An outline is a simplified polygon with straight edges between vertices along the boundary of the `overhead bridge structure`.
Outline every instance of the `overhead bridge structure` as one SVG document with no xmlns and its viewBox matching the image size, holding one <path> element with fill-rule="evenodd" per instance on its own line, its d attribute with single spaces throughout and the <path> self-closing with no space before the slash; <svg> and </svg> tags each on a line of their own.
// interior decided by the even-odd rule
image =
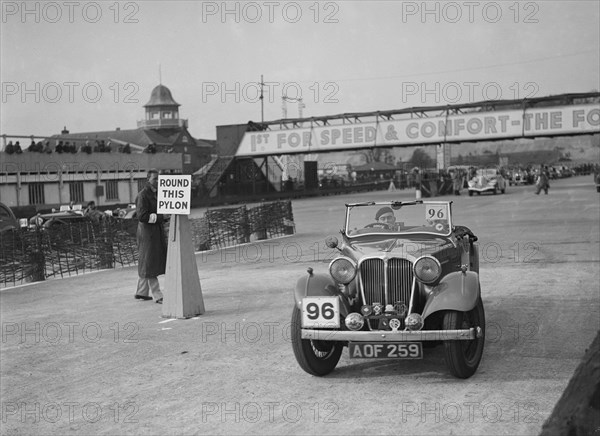
<svg viewBox="0 0 600 436">
<path fill-rule="evenodd" d="M 416 107 L 404 109 L 341 114 L 316 117 L 289 119 L 217 127 L 217 142 L 221 160 L 228 165 L 212 165 L 209 178 L 214 187 L 228 170 L 242 160 L 254 159 L 266 179 L 273 183 L 280 180 L 285 171 L 285 155 L 310 154 L 377 148 L 405 147 L 420 145 L 438 145 L 438 166 L 442 168 L 449 163 L 449 144 L 456 143 L 576 135 L 600 134 L 600 92 L 590 92 L 514 100 L 490 100 L 473 103 L 438 106 Z"/>
</svg>

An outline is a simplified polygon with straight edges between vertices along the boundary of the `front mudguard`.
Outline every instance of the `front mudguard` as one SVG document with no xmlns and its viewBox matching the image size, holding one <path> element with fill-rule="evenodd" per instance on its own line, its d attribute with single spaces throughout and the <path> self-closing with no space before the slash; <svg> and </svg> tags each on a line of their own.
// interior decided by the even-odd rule
<svg viewBox="0 0 600 436">
<path fill-rule="evenodd" d="M 329 297 L 331 296 L 338 297 L 340 301 L 340 314 L 345 318 L 351 311 L 350 305 L 346 296 L 339 288 L 335 281 L 327 274 L 316 274 L 312 273 L 301 277 L 297 282 L 294 292 L 294 298 L 296 306 L 302 311 L 302 299 L 305 297 Z"/>
<path fill-rule="evenodd" d="M 454 272 L 447 275 L 432 290 L 428 295 L 422 314 L 423 320 L 435 312 L 443 310 L 451 310 L 464 312 L 469 311 L 475 307 L 477 300 L 480 294 L 479 274 L 473 271 L 467 271 L 465 272 Z"/>
</svg>

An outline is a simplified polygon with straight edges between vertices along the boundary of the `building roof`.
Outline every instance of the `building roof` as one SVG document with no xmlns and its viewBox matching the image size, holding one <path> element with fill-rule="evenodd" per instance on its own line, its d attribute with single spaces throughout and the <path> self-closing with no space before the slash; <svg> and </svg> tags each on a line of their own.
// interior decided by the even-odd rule
<svg viewBox="0 0 600 436">
<path fill-rule="evenodd" d="M 180 106 L 173 98 L 171 92 L 166 86 L 160 84 L 152 90 L 150 100 L 144 107 L 163 106 Z"/>
<path fill-rule="evenodd" d="M 138 146 L 144 148 L 152 143 L 161 146 L 167 146 L 174 145 L 178 140 L 185 129 L 177 128 L 156 130 L 140 128 L 136 129 L 106 131 L 86 132 L 63 134 L 54 135 L 52 138 L 58 140 L 83 143 L 88 139 L 93 146 L 95 140 L 102 140 L 123 143 L 128 143 L 133 147 Z M 204 140 L 196 140 L 192 138 L 193 142 L 189 145 L 205 148 L 213 148 L 212 141 Z"/>
</svg>

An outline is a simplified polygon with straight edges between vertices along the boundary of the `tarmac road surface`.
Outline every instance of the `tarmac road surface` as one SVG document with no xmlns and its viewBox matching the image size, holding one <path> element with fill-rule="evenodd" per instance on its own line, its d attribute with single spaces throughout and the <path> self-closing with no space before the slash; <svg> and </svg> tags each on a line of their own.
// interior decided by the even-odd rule
<svg viewBox="0 0 600 436">
<path fill-rule="evenodd" d="M 549 195 L 533 195 L 533 186 L 507 187 L 507 194 L 439 198 L 453 200 L 455 223 L 469 226 L 479 238 L 482 295 L 487 317 L 487 336 L 483 359 L 477 373 L 468 380 L 457 380 L 447 372 L 441 347 L 426 349 L 423 361 L 350 359 L 346 350 L 334 373 L 321 379 L 304 373 L 295 361 L 289 335 L 295 281 L 310 267 L 325 271 L 333 252 L 324 246 L 325 236 L 337 234 L 343 223 L 344 203 L 357 200 L 414 199 L 414 191 L 381 192 L 297 200 L 293 202 L 297 234 L 290 237 L 196 255 L 207 313 L 189 320 L 162 319 L 160 305 L 133 299 L 137 279 L 135 267 L 106 271 L 0 291 L 1 334 L 1 434 L 491 434 L 538 434 L 599 327 L 600 293 L 600 201 L 590 176 L 552 181 Z"/>
</svg>

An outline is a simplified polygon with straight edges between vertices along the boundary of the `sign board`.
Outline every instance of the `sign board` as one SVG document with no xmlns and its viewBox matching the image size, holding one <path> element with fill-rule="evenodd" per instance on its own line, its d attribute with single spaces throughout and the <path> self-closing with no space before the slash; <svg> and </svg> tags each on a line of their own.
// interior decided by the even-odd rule
<svg viewBox="0 0 600 436">
<path fill-rule="evenodd" d="M 164 214 L 189 215 L 191 202 L 191 175 L 159 175 L 158 179 L 157 196 L 157 213 Z"/>
<path fill-rule="evenodd" d="M 590 133 L 600 132 L 600 109 L 597 104 L 576 105 L 520 109 L 500 111 L 476 112 L 435 117 L 411 118 L 340 125 L 312 126 L 293 129 L 245 132 L 235 156 L 278 155 L 290 153 L 305 153 L 403 145 L 412 145 L 512 138 Z"/>
</svg>

